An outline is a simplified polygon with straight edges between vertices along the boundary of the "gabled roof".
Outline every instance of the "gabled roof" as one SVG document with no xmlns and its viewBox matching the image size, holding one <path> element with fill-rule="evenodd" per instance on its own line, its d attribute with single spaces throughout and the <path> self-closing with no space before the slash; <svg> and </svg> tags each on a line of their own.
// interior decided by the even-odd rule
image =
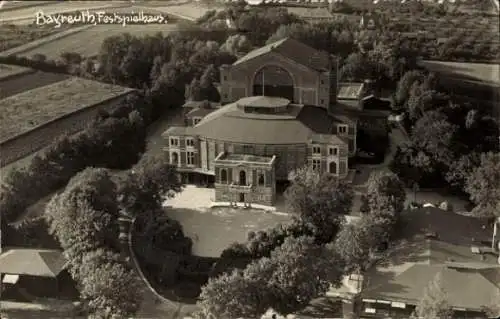
<svg viewBox="0 0 500 319">
<path fill-rule="evenodd" d="M 458 214 L 450 211 L 446 211 L 433 207 L 428 207 L 419 209 L 405 211 L 402 215 L 405 222 L 401 230 L 404 237 L 410 239 L 430 233 L 435 233 L 438 237 L 439 241 L 457 245 L 462 245 L 469 246 L 476 242 L 491 240 L 492 227 L 487 220 Z"/>
<path fill-rule="evenodd" d="M 64 268 L 66 261 L 61 251 L 57 250 L 39 249 L 29 249 L 17 248 L 15 249 L 11 249 L 0 255 L 0 273 L 35 276 L 40 277 L 56 277 Z"/>
<path fill-rule="evenodd" d="M 472 217 L 465 216 L 435 208 L 425 208 L 403 212 L 402 218 L 405 222 L 401 229 L 405 239 L 396 243 L 387 251 L 384 259 L 366 273 L 365 278 L 365 287 L 362 292 L 363 298 L 392 301 L 396 301 L 415 304 L 420 300 L 423 291 L 429 283 L 437 274 L 441 274 L 441 283 L 448 296 L 448 300 L 453 307 L 465 308 L 469 310 L 479 310 L 500 287 L 500 266 L 497 262 L 497 256 L 490 254 L 479 255 L 473 251 L 472 246 L 477 246 L 487 248 L 482 241 L 489 238 L 491 231 L 483 220 Z M 427 235 L 434 234 L 438 236 L 429 239 Z"/>
<path fill-rule="evenodd" d="M 337 98 L 340 99 L 356 99 L 356 100 L 362 97 L 363 92 L 364 88 L 364 83 L 359 83 L 351 82 L 349 83 L 345 82 L 343 83 L 339 83 L 337 94 Z"/>
<path fill-rule="evenodd" d="M 196 107 L 188 112 L 186 115 L 186 117 L 200 117 L 202 118 L 214 111 L 216 109 L 210 108 Z"/>
<path fill-rule="evenodd" d="M 418 303 L 422 296 L 425 289 L 432 280 L 439 274 L 441 277 L 441 284 L 443 289 L 447 295 L 447 301 L 454 307 L 480 311 L 482 307 L 489 303 L 494 295 L 498 291 L 499 287 L 486 278 L 482 271 L 466 271 L 460 269 L 456 269 L 443 265 L 414 265 L 392 278 L 385 277 L 385 282 L 377 286 L 373 286 L 367 289 L 362 292 L 363 298 L 370 299 L 405 302 L 414 305 Z M 500 274 L 500 268 L 493 268 L 490 270 Z"/>
<path fill-rule="evenodd" d="M 268 53 L 273 52 L 285 57 L 311 69 L 317 71 L 329 71 L 331 67 L 329 55 L 325 52 L 317 50 L 292 38 L 287 37 L 254 50 L 250 52 L 235 62 L 233 65 L 237 65 L 241 64 Z"/>
<path fill-rule="evenodd" d="M 323 7 L 317 7 L 313 8 L 307 7 L 287 7 L 287 12 L 291 14 L 294 14 L 304 19 L 313 19 L 317 18 L 322 19 L 331 19 L 334 17 L 333 16 L 327 8 Z"/>
</svg>

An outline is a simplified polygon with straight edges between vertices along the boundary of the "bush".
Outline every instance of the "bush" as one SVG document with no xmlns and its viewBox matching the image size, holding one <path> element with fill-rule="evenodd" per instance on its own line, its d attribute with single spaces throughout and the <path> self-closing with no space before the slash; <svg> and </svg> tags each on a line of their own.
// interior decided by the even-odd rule
<svg viewBox="0 0 500 319">
<path fill-rule="evenodd" d="M 0 57 L 0 64 L 10 64 L 17 65 L 30 68 L 37 70 L 54 73 L 61 73 L 66 74 L 68 71 L 68 66 L 65 64 L 57 63 L 52 60 L 43 59 L 38 56 L 34 56 L 32 59 L 21 56 L 12 55 L 8 56 L 4 56 Z"/>
<path fill-rule="evenodd" d="M 64 137 L 49 146 L 44 155 L 38 155 L 33 158 L 28 168 L 20 170 L 13 170 L 6 176 L 2 184 L 3 191 L 0 196 L 0 211 L 5 219 L 9 222 L 16 220 L 28 207 L 44 197 L 49 195 L 63 186 L 78 172 L 89 166 L 102 167 L 113 169 L 125 169 L 137 162 L 141 154 L 145 149 L 145 126 L 140 116 L 135 110 L 120 117 L 108 117 L 104 119 L 100 119 L 76 136 L 70 138 Z M 136 105 L 127 105 L 132 110 Z M 127 104 L 125 101 L 119 108 Z"/>
</svg>

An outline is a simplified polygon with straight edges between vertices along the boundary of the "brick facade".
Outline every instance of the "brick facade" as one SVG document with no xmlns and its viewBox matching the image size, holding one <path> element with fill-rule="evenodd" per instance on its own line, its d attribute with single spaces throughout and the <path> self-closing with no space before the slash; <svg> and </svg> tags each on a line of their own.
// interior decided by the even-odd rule
<svg viewBox="0 0 500 319">
<path fill-rule="evenodd" d="M 228 66 L 227 65 L 220 67 L 221 79 L 220 83 L 221 93 L 221 100 L 223 104 L 233 102 L 244 97 L 253 95 L 254 84 L 261 83 L 261 79 L 257 76 L 261 70 L 267 67 L 272 68 L 278 67 L 288 73 L 293 82 L 293 103 L 309 105 L 315 105 L 327 108 L 332 104 L 335 104 L 336 90 L 336 75 L 329 71 L 321 72 L 315 71 L 287 59 L 280 55 L 273 52 L 269 52 L 240 64 Z M 283 84 L 271 78 L 263 81 L 268 85 Z"/>
<path fill-rule="evenodd" d="M 320 173 L 330 173 L 327 166 L 333 161 L 337 164 L 337 170 L 336 175 L 343 176 L 347 175 L 347 170 L 339 170 L 345 164 L 346 168 L 349 153 L 347 148 L 341 145 L 336 145 L 324 143 L 312 144 L 278 145 L 250 144 L 237 144 L 211 140 L 188 136 L 167 136 L 167 145 L 164 149 L 168 156 L 170 163 L 178 166 L 181 171 L 197 168 L 200 173 L 215 174 L 214 163 L 216 156 L 223 152 L 261 156 L 276 156 L 276 180 L 281 181 L 287 181 L 289 177 L 289 172 L 306 165 L 312 165 L 312 159 L 319 159 L 323 163 L 320 169 Z M 187 164 L 187 155 L 188 151 L 194 155 L 194 164 Z M 321 147 L 322 153 L 318 155 L 313 154 L 313 145 L 317 145 Z M 185 147 L 185 139 L 193 139 L 195 147 Z M 329 155 L 329 148 L 338 148 L 338 155 Z M 170 139 L 178 140 L 179 146 L 170 145 Z M 176 153 L 179 161 L 174 160 L 172 153 Z M 207 146 L 201 148 L 201 144 Z"/>
</svg>

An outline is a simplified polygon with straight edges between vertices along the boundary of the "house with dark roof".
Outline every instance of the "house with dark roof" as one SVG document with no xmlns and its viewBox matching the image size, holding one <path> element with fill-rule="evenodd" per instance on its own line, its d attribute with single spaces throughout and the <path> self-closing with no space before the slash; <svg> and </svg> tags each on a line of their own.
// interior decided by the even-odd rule
<svg viewBox="0 0 500 319">
<path fill-rule="evenodd" d="M 273 205 L 275 199 L 276 183 L 289 180 L 292 171 L 307 164 L 323 174 L 332 174 L 341 178 L 348 176 L 348 159 L 356 154 L 356 136 L 358 122 L 364 119 L 363 98 L 368 95 L 363 83 L 337 83 L 337 60 L 325 52 L 318 51 L 294 39 L 285 38 L 250 52 L 231 65 L 223 65 L 220 69 L 221 105 L 188 101 L 186 105 L 185 126 L 171 126 L 163 135 L 167 143 L 164 149 L 171 163 L 191 181 L 202 176 L 215 184 L 215 199 L 220 202 L 240 202 Z M 387 115 L 382 113 L 382 119 L 387 120 Z"/>
<path fill-rule="evenodd" d="M 68 282 L 73 283 L 68 272 L 66 270 L 67 261 L 60 250 L 44 249 L 39 249 L 17 248 L 7 248 L 0 256 L 0 274 L 2 285 L 2 298 L 5 300 L 11 299 L 15 300 L 22 300 L 39 297 L 59 298 L 63 296 L 77 297 L 78 293 L 73 285 L 67 285 Z M 59 284 L 64 282 L 64 286 Z"/>
<path fill-rule="evenodd" d="M 361 318 L 407 318 L 412 313 L 422 297 L 424 290 L 435 277 L 439 275 L 442 288 L 446 293 L 447 300 L 454 310 L 456 318 L 486 318 L 483 308 L 492 305 L 493 299 L 500 290 L 500 261 L 497 249 L 493 249 L 491 243 L 491 224 L 486 220 L 465 216 L 431 207 L 403 212 L 404 222 L 401 227 L 402 239 L 393 244 L 380 260 L 370 269 L 364 273 L 360 291 L 354 294 L 361 306 Z M 342 289 L 339 289 L 338 295 L 342 295 Z"/>
<path fill-rule="evenodd" d="M 295 14 L 302 19 L 310 23 L 316 23 L 333 21 L 335 19 L 334 17 L 327 7 L 295 7 L 289 6 L 286 11 L 291 14 Z"/>
</svg>

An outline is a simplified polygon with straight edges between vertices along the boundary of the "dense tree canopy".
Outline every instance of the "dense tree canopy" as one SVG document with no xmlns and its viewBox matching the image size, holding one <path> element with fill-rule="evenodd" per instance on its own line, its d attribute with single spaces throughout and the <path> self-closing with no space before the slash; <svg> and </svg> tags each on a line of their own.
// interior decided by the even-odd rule
<svg viewBox="0 0 500 319">
<path fill-rule="evenodd" d="M 58 239 L 68 258 L 71 266 L 78 266 L 84 253 L 103 247 L 113 249 L 117 249 L 118 231 L 118 208 L 116 202 L 116 189 L 108 171 L 104 169 L 88 168 L 75 176 L 69 183 L 64 192 L 55 195 L 46 207 L 45 214 L 50 226 L 50 232 Z"/>
<path fill-rule="evenodd" d="M 235 271 L 231 274 L 226 274 L 214 279 L 210 279 L 208 283 L 202 290 L 200 297 L 200 304 L 205 311 L 214 315 L 218 318 L 259 317 L 271 308 L 285 314 L 291 313 L 306 306 L 311 299 L 326 292 L 330 283 L 338 284 L 340 280 L 340 263 L 335 255 L 325 247 L 317 246 L 313 238 L 301 237 L 299 238 L 287 238 L 282 246 L 273 251 L 270 258 L 263 258 L 250 264 L 244 271 Z"/>
<path fill-rule="evenodd" d="M 311 226 L 318 242 L 325 243 L 329 242 L 334 238 L 340 223 L 343 219 L 351 210 L 354 194 L 351 186 L 342 180 L 327 174 L 322 175 L 308 167 L 304 167 L 294 172 L 292 178 L 291 185 L 285 190 L 285 199 L 288 212 L 296 215 L 306 224 Z"/>
<path fill-rule="evenodd" d="M 364 213 L 390 211 L 400 213 L 404 208 L 406 197 L 405 187 L 396 174 L 388 172 L 375 172 L 371 174 L 367 183 L 367 191 L 364 197 L 364 204 L 362 210 Z"/>
<path fill-rule="evenodd" d="M 142 291 L 143 286 L 135 271 L 127 266 L 121 259 L 120 255 L 101 249 L 84 254 L 83 259 L 78 271 L 78 276 L 81 288 L 80 291 L 81 297 L 89 303 L 87 305 L 91 312 L 90 318 L 119 318 L 129 316 L 137 311 L 142 300 L 140 296 Z"/>
<path fill-rule="evenodd" d="M 479 166 L 473 169 L 471 174 L 467 178 L 465 188 L 466 192 L 470 195 L 470 199 L 477 205 L 474 209 L 475 213 L 480 216 L 500 216 L 500 153 L 489 152 L 482 155 Z"/>
<path fill-rule="evenodd" d="M 127 265 L 119 254 L 118 233 L 118 224 L 119 208 L 116 198 L 117 194 L 115 185 L 108 171 L 104 169 L 88 168 L 75 176 L 61 194 L 55 195 L 46 207 L 45 214 L 49 224 L 49 229 L 59 241 L 69 264 L 69 270 L 73 278 L 78 282 L 81 295 L 90 314 L 96 318 L 105 318 L 129 316 L 135 313 L 140 303 L 140 282 L 135 272 Z"/>
</svg>

